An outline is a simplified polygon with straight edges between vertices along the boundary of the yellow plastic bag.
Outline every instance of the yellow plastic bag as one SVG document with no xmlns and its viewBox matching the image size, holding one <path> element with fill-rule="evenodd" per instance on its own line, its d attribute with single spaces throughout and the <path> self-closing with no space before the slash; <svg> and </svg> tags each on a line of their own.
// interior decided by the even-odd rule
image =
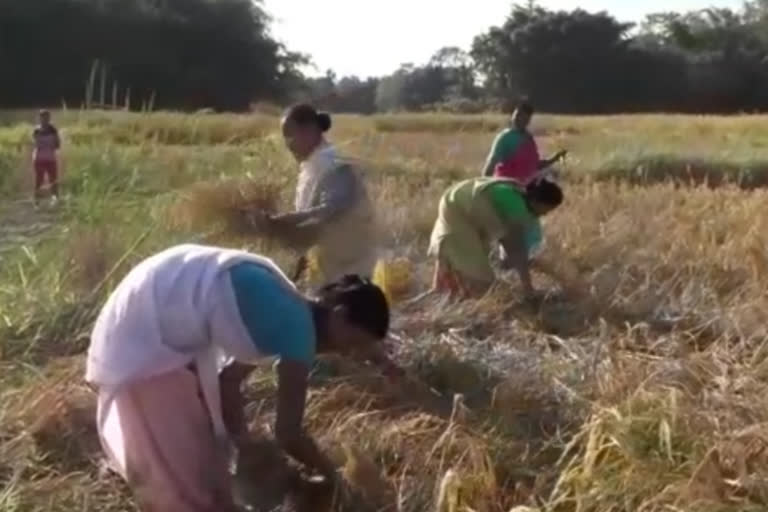
<svg viewBox="0 0 768 512">
<path fill-rule="evenodd" d="M 393 303 L 409 292 L 411 284 L 411 262 L 405 258 L 379 260 L 376 264 L 373 275 L 373 282 L 381 288 L 390 303 Z"/>
<path fill-rule="evenodd" d="M 321 270 L 319 266 L 317 255 L 317 251 L 316 247 L 312 247 L 306 254 L 307 262 L 307 270 L 306 268 L 308 282 L 313 283 L 321 282 L 324 277 Z"/>
</svg>

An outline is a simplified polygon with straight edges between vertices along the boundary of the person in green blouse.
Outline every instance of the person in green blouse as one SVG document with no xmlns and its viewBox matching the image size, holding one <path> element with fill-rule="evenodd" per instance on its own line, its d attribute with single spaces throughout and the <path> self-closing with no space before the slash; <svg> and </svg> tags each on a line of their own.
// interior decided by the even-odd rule
<svg viewBox="0 0 768 512">
<path fill-rule="evenodd" d="M 533 298 L 535 294 L 529 267 L 530 257 L 541 241 L 540 218 L 559 206 L 563 200 L 563 194 L 558 184 L 545 180 L 539 180 L 522 189 L 514 180 L 500 178 L 474 178 L 454 184 L 442 196 L 437 220 L 432 231 L 429 254 L 437 259 L 433 283 L 433 291 L 445 291 L 465 296 L 483 293 L 491 286 L 496 277 L 489 260 L 490 245 L 498 241 L 505 250 L 505 264 L 517 270 L 527 298 Z"/>
</svg>

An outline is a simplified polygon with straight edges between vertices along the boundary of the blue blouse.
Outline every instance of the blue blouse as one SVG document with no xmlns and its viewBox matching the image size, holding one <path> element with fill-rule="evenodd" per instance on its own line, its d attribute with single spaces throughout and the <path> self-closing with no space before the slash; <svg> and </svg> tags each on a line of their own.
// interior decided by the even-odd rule
<svg viewBox="0 0 768 512">
<path fill-rule="evenodd" d="M 288 289 L 282 279 L 257 263 L 244 262 L 230 268 L 229 272 L 240 315 L 253 343 L 262 354 L 269 356 L 277 356 L 283 359 L 300 361 L 310 366 L 314 363 L 316 348 L 316 339 L 314 322 L 309 304 L 296 292 Z"/>
</svg>

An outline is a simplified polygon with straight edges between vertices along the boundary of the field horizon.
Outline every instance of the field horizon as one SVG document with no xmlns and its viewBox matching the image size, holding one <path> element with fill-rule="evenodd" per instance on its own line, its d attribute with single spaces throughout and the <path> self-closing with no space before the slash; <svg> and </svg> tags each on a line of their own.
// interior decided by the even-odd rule
<svg viewBox="0 0 768 512">
<path fill-rule="evenodd" d="M 454 115 L 450 114 L 336 115 L 328 138 L 346 155 L 361 160 L 377 212 L 381 261 L 405 264 L 409 281 L 395 301 L 392 350 L 410 377 L 392 384 L 367 367 L 336 359 L 326 361 L 327 374 L 313 377 L 306 425 L 344 470 L 345 484 L 334 511 L 380 510 L 457 512 L 758 511 L 768 507 L 768 208 L 768 116 L 687 116 L 683 115 L 537 116 L 532 129 L 545 155 L 564 147 L 570 154 L 560 168 L 566 200 L 544 223 L 545 248 L 534 281 L 548 296 L 538 309 L 523 305 L 516 274 L 501 274 L 499 284 L 484 298 L 458 303 L 438 296 L 412 307 L 402 300 L 427 289 L 432 267 L 425 253 L 441 192 L 453 181 L 478 175 L 495 133 L 508 122 L 504 115 Z M 34 116 L 24 111 L 0 113 L 0 510 L 9 511 L 137 510 L 128 491 L 118 479 L 103 471 L 94 422 L 94 394 L 83 381 L 83 356 L 93 320 L 108 293 L 130 267 L 148 255 L 176 243 L 195 242 L 246 248 L 266 254 L 289 272 L 297 254 L 229 229 L 226 208 L 270 195 L 283 211 L 291 207 L 297 167 L 284 148 L 277 116 L 263 113 L 249 115 L 56 111 L 53 118 L 63 133 L 61 204 L 33 209 L 28 144 Z M 269 365 L 248 381 L 248 416 L 255 433 L 273 421 L 274 381 Z"/>
</svg>

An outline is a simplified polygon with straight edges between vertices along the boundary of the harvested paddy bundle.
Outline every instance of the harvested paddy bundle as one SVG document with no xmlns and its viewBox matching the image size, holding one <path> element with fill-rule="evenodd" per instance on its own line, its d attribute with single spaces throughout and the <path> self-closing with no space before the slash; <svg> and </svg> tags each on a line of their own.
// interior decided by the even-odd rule
<svg viewBox="0 0 768 512">
<path fill-rule="evenodd" d="M 310 223 L 298 226 L 288 226 L 271 220 L 278 211 L 280 188 L 277 184 L 247 179 L 230 179 L 214 182 L 200 182 L 185 189 L 175 203 L 171 206 L 168 218 L 170 222 L 168 227 L 201 233 L 204 243 L 227 246 L 236 243 L 258 244 L 264 252 L 281 248 L 303 253 L 314 244 L 320 233 L 321 226 Z M 310 266 L 310 272 L 315 262 L 312 254 L 300 259 L 297 269 L 293 272 L 295 281 L 301 276 L 300 267 Z"/>
<path fill-rule="evenodd" d="M 276 234 L 265 229 L 260 230 L 258 223 L 251 222 L 249 213 L 273 214 L 277 212 L 280 190 L 278 184 L 248 179 L 229 179 L 220 181 L 199 182 L 188 187 L 181 192 L 178 199 L 171 206 L 168 217 L 171 228 L 208 232 L 216 236 L 243 236 L 248 234 L 262 237 L 275 238 Z"/>
</svg>

